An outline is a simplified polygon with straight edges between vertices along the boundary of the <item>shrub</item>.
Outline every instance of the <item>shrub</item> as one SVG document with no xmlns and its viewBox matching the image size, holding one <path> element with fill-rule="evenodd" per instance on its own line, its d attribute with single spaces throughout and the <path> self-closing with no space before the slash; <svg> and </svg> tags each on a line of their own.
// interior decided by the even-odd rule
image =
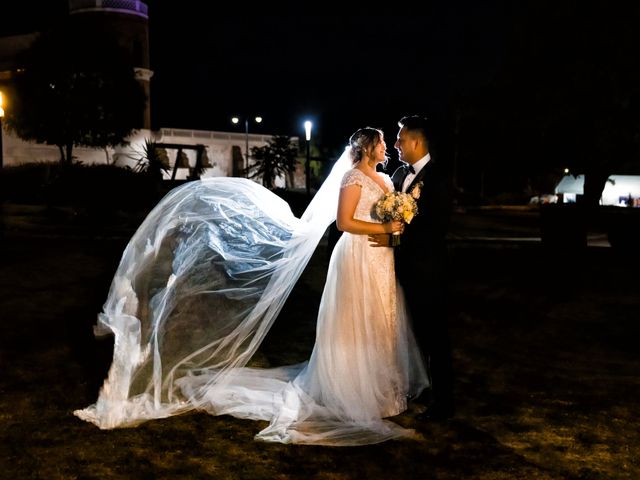
<svg viewBox="0 0 640 480">
<path fill-rule="evenodd" d="M 111 165 L 85 165 L 78 163 L 69 165 L 41 162 L 36 162 L 17 166 L 7 167 L 0 171 L 0 185 L 3 200 L 15 203 L 38 204 L 45 204 L 53 206 L 71 206 L 77 208 L 83 208 L 124 211 L 146 209 L 157 203 L 156 184 L 147 176 L 138 174 L 130 169 Z"/>
</svg>

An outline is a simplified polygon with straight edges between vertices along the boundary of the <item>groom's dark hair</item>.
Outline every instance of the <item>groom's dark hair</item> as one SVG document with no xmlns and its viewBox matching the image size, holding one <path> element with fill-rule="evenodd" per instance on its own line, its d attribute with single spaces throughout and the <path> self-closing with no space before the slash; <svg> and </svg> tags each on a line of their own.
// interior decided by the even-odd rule
<svg viewBox="0 0 640 480">
<path fill-rule="evenodd" d="M 410 116 L 404 116 L 398 121 L 398 125 L 400 128 L 404 127 L 408 131 L 412 133 L 417 133 L 425 138 L 428 148 L 432 139 L 432 129 L 429 120 L 425 117 L 414 115 Z"/>
<path fill-rule="evenodd" d="M 436 137 L 440 136 L 436 134 L 435 127 L 432 121 L 426 117 L 422 117 L 418 115 L 408 115 L 398 120 L 398 125 L 400 128 L 405 127 L 410 133 L 417 134 L 423 137 L 427 143 L 427 147 L 432 158 L 439 157 L 439 146 L 440 142 Z M 434 150 L 436 151 L 434 155 Z"/>
</svg>

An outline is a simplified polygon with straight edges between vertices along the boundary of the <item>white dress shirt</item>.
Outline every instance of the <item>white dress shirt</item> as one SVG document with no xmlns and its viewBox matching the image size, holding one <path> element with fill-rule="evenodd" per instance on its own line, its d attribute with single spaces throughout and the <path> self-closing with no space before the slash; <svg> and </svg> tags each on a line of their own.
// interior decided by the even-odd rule
<svg viewBox="0 0 640 480">
<path fill-rule="evenodd" d="M 428 154 L 420 159 L 420 160 L 413 164 L 413 167 L 416 173 L 409 173 L 405 178 L 402 187 L 402 191 L 405 192 L 409 186 L 425 165 L 429 162 L 431 158 L 429 152 Z"/>
</svg>

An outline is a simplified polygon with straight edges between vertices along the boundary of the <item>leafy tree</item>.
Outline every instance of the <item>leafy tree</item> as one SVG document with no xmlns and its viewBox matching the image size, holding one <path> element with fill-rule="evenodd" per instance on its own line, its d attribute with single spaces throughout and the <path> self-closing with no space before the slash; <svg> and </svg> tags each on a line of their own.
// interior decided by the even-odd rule
<svg viewBox="0 0 640 480">
<path fill-rule="evenodd" d="M 269 140 L 267 145 L 260 147 L 252 147 L 251 151 L 254 163 L 249 166 L 249 178 L 262 177 L 262 182 L 265 187 L 272 190 L 275 188 L 274 180 L 281 175 L 286 175 L 295 171 L 297 161 L 298 149 L 289 136 L 283 135 L 276 135 Z"/>
<path fill-rule="evenodd" d="M 57 146 L 60 150 L 62 163 L 71 163 L 73 158 L 72 152 L 74 146 L 101 148 L 125 143 L 125 139 L 140 125 L 146 101 L 144 90 L 135 78 L 134 67 L 127 51 L 119 46 L 116 40 L 105 32 L 92 32 L 65 24 L 59 28 L 43 33 L 38 37 L 22 59 L 22 67 L 12 85 L 12 108 L 7 114 L 6 123 L 20 138 Z"/>
</svg>

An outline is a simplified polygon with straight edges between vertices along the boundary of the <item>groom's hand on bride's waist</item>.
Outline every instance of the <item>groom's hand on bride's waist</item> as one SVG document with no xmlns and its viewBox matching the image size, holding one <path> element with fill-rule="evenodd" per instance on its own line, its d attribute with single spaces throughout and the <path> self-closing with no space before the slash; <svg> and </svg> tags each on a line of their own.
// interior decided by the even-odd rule
<svg viewBox="0 0 640 480">
<path fill-rule="evenodd" d="M 388 247 L 393 246 L 391 240 L 391 234 L 369 234 L 368 238 L 370 246 L 375 247 Z"/>
</svg>

